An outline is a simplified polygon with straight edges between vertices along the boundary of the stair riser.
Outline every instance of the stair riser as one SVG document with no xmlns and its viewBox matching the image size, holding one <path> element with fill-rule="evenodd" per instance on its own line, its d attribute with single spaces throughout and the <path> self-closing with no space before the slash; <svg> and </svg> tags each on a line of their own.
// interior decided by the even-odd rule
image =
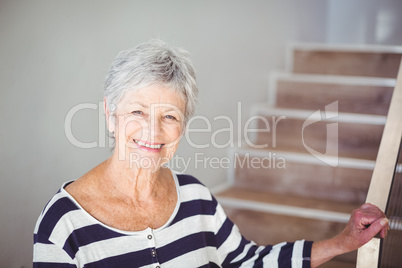
<svg viewBox="0 0 402 268">
<path fill-rule="evenodd" d="M 279 120 L 280 116 L 268 116 L 264 115 L 265 123 L 262 118 L 255 121 L 258 129 L 267 131 L 261 132 L 257 132 L 250 145 L 256 145 L 255 148 L 262 148 L 274 150 L 294 151 L 304 153 L 309 153 L 308 147 L 322 154 L 344 157 L 365 159 L 372 160 L 376 159 L 377 154 L 384 126 L 380 125 L 362 124 L 347 122 L 319 121 L 303 127 L 306 120 L 297 119 L 284 116 Z"/>
<path fill-rule="evenodd" d="M 233 184 L 237 187 L 280 194 L 288 194 L 334 201 L 358 203 L 364 203 L 366 198 L 372 173 L 372 169 L 365 169 L 345 167 L 340 166 L 334 167 L 324 164 L 308 164 L 286 159 L 287 156 L 273 155 L 265 157 L 242 154 L 235 153 L 234 163 Z M 258 158 L 260 162 L 254 161 Z"/>
<path fill-rule="evenodd" d="M 283 108 L 314 110 L 318 110 L 330 103 L 338 101 L 339 112 L 372 114 L 383 115 L 387 114 L 394 87 L 378 86 L 356 85 L 335 84 L 292 81 L 282 81 L 278 78 L 276 85 L 276 107 Z"/>
<path fill-rule="evenodd" d="M 345 51 L 308 50 L 296 49 L 293 52 L 293 72 L 297 73 L 320 74 L 345 75 L 356 76 L 366 76 L 377 77 L 396 78 L 401 58 L 401 53 L 373 52 Z"/>
</svg>

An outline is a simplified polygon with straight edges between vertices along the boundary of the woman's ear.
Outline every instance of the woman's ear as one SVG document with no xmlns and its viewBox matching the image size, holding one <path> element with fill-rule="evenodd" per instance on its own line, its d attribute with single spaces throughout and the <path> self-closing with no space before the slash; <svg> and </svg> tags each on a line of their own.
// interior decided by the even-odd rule
<svg viewBox="0 0 402 268">
<path fill-rule="evenodd" d="M 107 105 L 106 101 L 106 97 L 105 96 L 103 102 L 104 106 L 104 110 L 106 119 L 107 127 L 109 131 L 109 132 L 113 133 L 115 130 L 115 117 L 112 115 L 110 115 L 110 111 Z"/>
</svg>

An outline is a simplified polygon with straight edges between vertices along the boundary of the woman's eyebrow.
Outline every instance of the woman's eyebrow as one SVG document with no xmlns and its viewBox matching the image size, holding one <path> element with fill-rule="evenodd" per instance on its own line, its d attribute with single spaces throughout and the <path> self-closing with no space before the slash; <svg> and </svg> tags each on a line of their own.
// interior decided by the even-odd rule
<svg viewBox="0 0 402 268">
<path fill-rule="evenodd" d="M 176 111 L 176 112 L 180 109 L 177 107 L 171 107 L 171 104 L 167 105 L 159 103 L 152 103 L 151 105 L 145 104 L 141 102 L 135 101 L 131 102 L 129 101 L 128 100 L 127 105 L 138 105 L 144 108 L 148 108 L 150 107 L 157 108 L 161 107 L 166 109 L 164 109 L 164 112 Z"/>
<path fill-rule="evenodd" d="M 139 105 L 145 108 L 149 107 L 147 106 L 149 105 L 144 104 L 141 102 L 133 101 L 135 102 L 129 102 L 126 104 L 133 105 Z"/>
<path fill-rule="evenodd" d="M 175 108 L 169 107 L 167 108 L 163 111 L 168 112 L 172 111 L 177 112 L 178 108 Z"/>
</svg>

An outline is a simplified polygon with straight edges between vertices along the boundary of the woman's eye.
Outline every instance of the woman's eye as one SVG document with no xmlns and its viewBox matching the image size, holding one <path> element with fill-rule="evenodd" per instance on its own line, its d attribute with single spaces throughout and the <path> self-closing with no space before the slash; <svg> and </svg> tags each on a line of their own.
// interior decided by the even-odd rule
<svg viewBox="0 0 402 268">
<path fill-rule="evenodd" d="M 131 113 L 134 115 L 141 115 L 144 113 L 142 111 L 138 110 L 134 111 Z"/>
<path fill-rule="evenodd" d="M 172 120 L 177 120 L 176 117 L 175 117 L 171 115 L 166 115 L 165 118 Z"/>
</svg>

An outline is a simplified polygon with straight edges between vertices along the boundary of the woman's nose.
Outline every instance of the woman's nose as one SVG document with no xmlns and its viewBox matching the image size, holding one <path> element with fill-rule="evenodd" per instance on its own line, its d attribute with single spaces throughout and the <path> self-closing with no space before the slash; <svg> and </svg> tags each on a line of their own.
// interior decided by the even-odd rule
<svg viewBox="0 0 402 268">
<path fill-rule="evenodd" d="M 148 133 L 150 139 L 154 141 L 155 140 L 161 135 L 162 131 L 162 123 L 160 119 L 156 116 L 150 116 L 149 122 L 149 126 Z"/>
</svg>

